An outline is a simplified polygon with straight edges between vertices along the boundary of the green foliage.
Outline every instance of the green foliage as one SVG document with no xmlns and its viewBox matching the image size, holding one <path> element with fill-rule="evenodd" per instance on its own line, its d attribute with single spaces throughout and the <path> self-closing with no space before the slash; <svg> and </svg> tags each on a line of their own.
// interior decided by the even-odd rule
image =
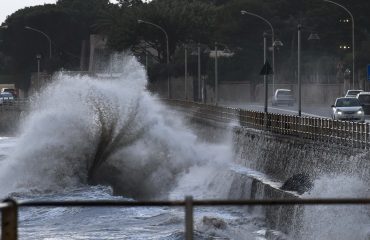
<svg viewBox="0 0 370 240">
<path fill-rule="evenodd" d="M 108 0 L 60 0 L 56 3 L 22 9 L 12 14 L 5 22 L 10 28 L 0 30 L 0 37 L 3 41 L 0 45 L 0 71 L 4 73 L 27 73 L 36 70 L 35 54 L 43 54 L 42 67 L 52 71 L 61 67 L 73 70 L 79 67 L 81 47 L 81 41 L 89 39 L 89 34 L 98 33 L 108 36 L 110 49 L 118 51 L 130 50 L 137 56 L 149 55 L 149 76 L 153 82 L 164 77 L 167 72 L 167 55 L 165 34 L 157 27 L 149 24 L 139 24 L 137 20 L 140 19 L 160 26 L 168 35 L 171 65 L 170 70 L 174 76 L 182 76 L 184 63 L 183 47 L 185 43 L 189 48 L 189 70 L 192 75 L 197 75 L 197 57 L 190 52 L 196 50 L 196 43 L 202 43 L 202 47 L 212 51 L 215 42 L 221 43 L 221 50 L 226 46 L 236 54 L 231 58 L 219 60 L 220 81 L 260 81 L 259 71 L 263 64 L 263 32 L 271 33 L 268 25 L 256 17 L 248 15 L 241 15 L 240 10 L 248 10 L 269 20 L 275 28 L 275 38 L 279 38 L 284 44 L 275 54 L 276 65 L 282 81 L 295 81 L 295 76 L 297 57 L 297 24 L 303 24 L 302 37 L 302 72 L 309 75 L 313 66 L 320 63 L 319 71 L 335 75 L 337 62 L 343 62 L 346 68 L 351 66 L 351 50 L 339 50 L 340 45 L 351 45 L 351 22 L 343 23 L 339 19 L 349 19 L 348 13 L 338 7 L 320 0 L 155 0 L 149 2 L 140 0 L 119 0 L 117 4 L 110 4 Z M 370 0 L 337 0 L 350 10 L 355 17 L 356 31 L 356 64 L 361 70 L 370 62 L 368 44 L 370 40 L 368 12 L 370 11 Z M 53 58 L 48 60 L 48 43 L 46 38 L 39 33 L 23 30 L 26 25 L 39 29 L 49 35 L 53 42 Z M 202 53 L 202 74 L 213 76 L 214 68 L 213 59 Z M 311 42 L 306 39 L 313 30 L 321 36 L 319 42 Z M 267 58 L 272 62 L 270 51 Z M 271 46 L 270 36 L 267 44 Z"/>
</svg>

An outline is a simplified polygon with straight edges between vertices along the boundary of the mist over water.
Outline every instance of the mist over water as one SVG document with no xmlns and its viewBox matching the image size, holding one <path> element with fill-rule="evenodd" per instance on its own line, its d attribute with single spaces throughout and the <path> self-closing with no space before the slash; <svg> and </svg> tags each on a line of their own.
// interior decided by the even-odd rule
<svg viewBox="0 0 370 240">
<path fill-rule="evenodd" d="M 316 240 L 333 239 L 341 240 L 354 239 L 368 239 L 370 232 L 370 208 L 366 205 L 319 205 L 317 206 L 305 206 L 302 219 L 302 228 L 299 235 L 300 235 L 301 239 Z M 340 176 L 324 176 L 314 181 L 314 188 L 303 196 L 306 198 L 370 198 L 370 193 L 368 185 L 358 178 L 353 176 L 348 176 L 342 175 Z"/>
<path fill-rule="evenodd" d="M 189 174 L 202 175 L 194 166 L 205 168 L 204 172 L 217 171 L 216 166 L 223 167 L 232 157 L 231 143 L 219 144 L 204 143 L 185 125 L 181 116 L 170 111 L 161 103 L 157 96 L 153 95 L 146 90 L 147 78 L 145 71 L 133 56 L 116 54 L 109 66 L 114 73 L 113 78 L 109 78 L 110 74 L 91 77 L 70 74 L 61 72 L 53 76 L 53 81 L 32 98 L 31 112 L 25 118 L 11 154 L 6 161 L 0 162 L 0 195 L 5 196 L 11 192 L 30 191 L 58 191 L 67 188 L 74 188 L 89 184 L 100 184 L 112 186 L 115 193 L 128 197 L 140 198 L 165 197 L 176 187 L 179 179 Z M 207 169 L 206 165 L 213 165 L 212 170 Z"/>
</svg>

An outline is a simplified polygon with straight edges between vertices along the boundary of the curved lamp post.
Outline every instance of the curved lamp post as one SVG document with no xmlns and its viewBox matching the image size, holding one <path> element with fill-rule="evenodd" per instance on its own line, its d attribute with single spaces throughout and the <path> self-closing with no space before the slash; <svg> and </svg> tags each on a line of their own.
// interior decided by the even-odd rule
<svg viewBox="0 0 370 240">
<path fill-rule="evenodd" d="M 151 25 L 159 29 L 165 34 L 166 40 L 166 44 L 167 62 L 167 71 L 168 73 L 169 63 L 169 44 L 168 35 L 166 31 L 160 26 L 151 22 L 145 21 L 140 19 L 136 21 L 140 24 L 142 24 L 143 23 Z M 168 74 L 168 98 L 171 98 L 171 88 L 170 83 L 169 72 Z"/>
<path fill-rule="evenodd" d="M 51 60 L 52 56 L 51 41 L 50 37 L 48 35 L 41 31 L 37 29 L 27 26 L 25 26 L 25 29 L 34 31 L 39 33 L 43 35 L 48 39 L 49 43 L 49 57 Z"/>
<path fill-rule="evenodd" d="M 301 31 L 304 30 L 305 30 L 300 23 L 297 27 L 298 33 L 298 43 L 297 55 L 298 53 L 297 60 L 298 64 L 297 69 L 297 73 L 298 91 L 298 116 L 301 116 L 301 107 L 302 97 L 301 77 Z M 317 33 L 312 33 L 312 31 L 307 40 L 320 40 L 320 38 Z"/>
<path fill-rule="evenodd" d="M 274 29 L 271 23 L 266 19 L 261 16 L 258 15 L 244 10 L 241 10 L 241 14 L 247 14 L 258 18 L 262 20 L 268 24 L 271 29 L 272 35 L 272 59 L 273 77 L 273 85 L 274 83 L 274 67 L 275 63 L 274 58 Z M 266 61 L 266 38 L 267 34 L 265 32 L 264 35 L 264 65 Z M 265 91 L 265 103 L 264 110 L 266 114 L 267 112 L 267 94 Z M 265 90 L 267 89 L 267 77 L 266 75 L 264 76 Z"/>
<path fill-rule="evenodd" d="M 329 0 L 324 0 L 322 1 L 327 2 L 335 5 L 342 8 L 343 9 L 350 15 L 352 23 L 352 89 L 354 89 L 355 73 L 355 40 L 354 27 L 355 29 L 354 22 L 354 18 L 351 12 L 344 6 L 336 2 Z"/>
</svg>

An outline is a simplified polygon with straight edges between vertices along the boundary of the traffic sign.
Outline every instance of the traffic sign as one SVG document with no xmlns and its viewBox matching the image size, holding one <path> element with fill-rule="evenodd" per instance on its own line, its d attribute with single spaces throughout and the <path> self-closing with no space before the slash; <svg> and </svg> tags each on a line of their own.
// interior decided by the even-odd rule
<svg viewBox="0 0 370 240">
<path fill-rule="evenodd" d="M 269 75 L 273 74 L 273 68 L 272 70 L 271 66 L 267 60 L 264 65 L 263 66 L 263 67 L 260 72 L 260 75 Z"/>
<path fill-rule="evenodd" d="M 367 67 L 367 80 L 370 81 L 370 64 L 368 64 Z"/>
</svg>

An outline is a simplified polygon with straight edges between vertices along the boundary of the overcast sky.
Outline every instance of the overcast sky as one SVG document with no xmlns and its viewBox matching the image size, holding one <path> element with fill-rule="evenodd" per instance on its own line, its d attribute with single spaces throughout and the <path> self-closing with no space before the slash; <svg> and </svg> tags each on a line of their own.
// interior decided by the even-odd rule
<svg viewBox="0 0 370 240">
<path fill-rule="evenodd" d="M 25 7 L 37 5 L 42 5 L 45 3 L 56 3 L 57 0 L 1 0 L 0 7 L 0 22 L 3 23 L 8 15 L 10 15 L 19 9 L 21 9 Z"/>
<path fill-rule="evenodd" d="M 55 3 L 58 1 L 56 0 L 0 0 L 0 23 L 2 23 L 5 21 L 6 17 L 10 15 L 19 9 L 26 7 L 38 5 L 42 5 L 46 3 Z M 111 2 L 115 2 L 116 1 L 112 0 Z M 90 0 L 85 0 L 88 1 Z"/>
</svg>

